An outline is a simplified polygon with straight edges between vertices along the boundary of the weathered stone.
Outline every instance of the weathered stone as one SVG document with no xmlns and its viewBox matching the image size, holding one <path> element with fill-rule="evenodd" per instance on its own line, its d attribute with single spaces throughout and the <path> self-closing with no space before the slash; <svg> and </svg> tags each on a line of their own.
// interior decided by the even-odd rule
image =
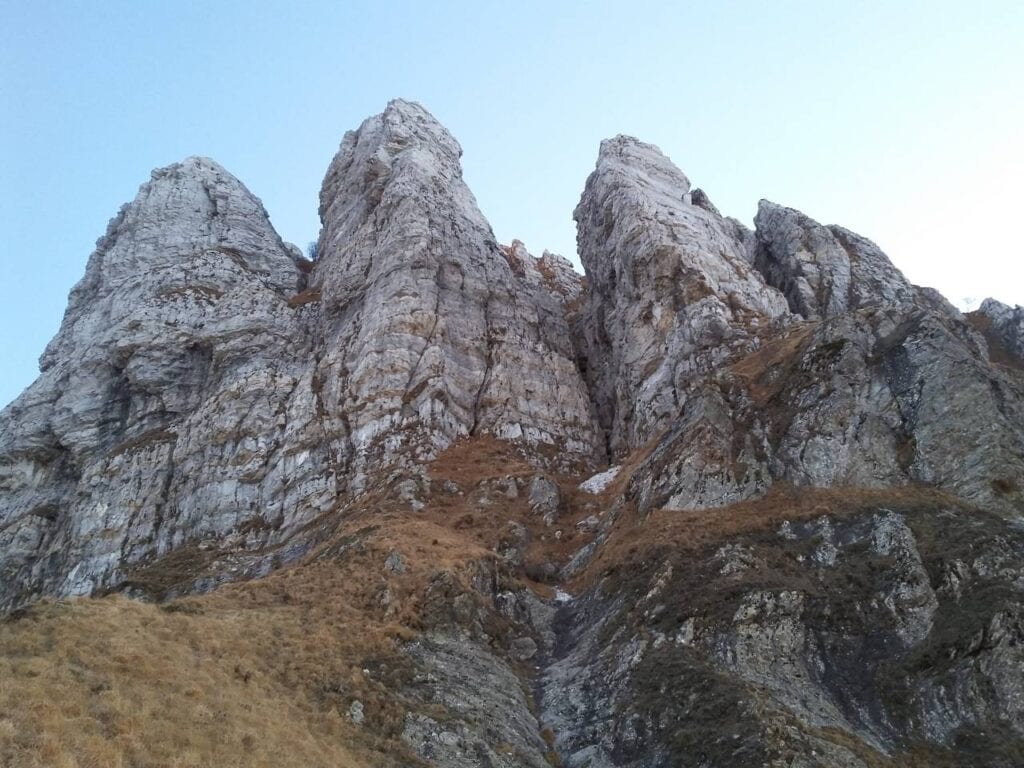
<svg viewBox="0 0 1024 768">
<path fill-rule="evenodd" d="M 689 203 L 690 181 L 655 147 L 624 135 L 602 142 L 595 171 L 590 176 L 576 212 L 580 258 L 588 275 L 589 291 L 580 330 L 588 382 L 613 455 L 622 455 L 676 419 L 685 401 L 689 381 L 722 363 L 732 347 L 748 345 L 754 333 L 789 315 L 785 299 L 746 262 L 744 245 L 734 228 L 714 213 Z"/>
<path fill-rule="evenodd" d="M 1024 313 L 990 300 L 965 318 L 936 292 L 911 285 L 873 242 L 763 201 L 753 231 L 723 215 L 658 149 L 623 135 L 605 142 L 575 214 L 586 281 L 559 256 L 532 257 L 520 241 L 500 247 L 463 180 L 456 140 L 419 105 L 398 100 L 346 136 L 323 181 L 319 257 L 313 265 L 275 234 L 258 200 L 214 162 L 196 157 L 156 172 L 100 239 L 34 384 L 0 415 L 0 614 L 45 595 L 81 595 L 111 589 L 155 597 L 208 590 L 232 579 L 263 577 L 284 563 L 323 568 L 368 564 L 338 626 L 353 633 L 352 611 L 383 623 L 389 675 L 376 675 L 372 700 L 346 693 L 333 706 L 371 740 L 383 729 L 428 764 L 450 766 L 619 766 L 722 765 L 857 766 L 902 761 L 1018 766 L 1024 754 L 1024 489 Z M 481 456 L 439 455 L 462 438 L 480 438 Z M 341 660 L 369 680 L 378 658 Z M 491 475 L 495 437 L 514 444 Z M 289 604 L 292 573 L 271 583 Z"/>
<path fill-rule="evenodd" d="M 274 232 L 259 201 L 221 167 L 205 158 L 191 158 L 156 172 L 137 197 L 112 220 L 71 297 L 61 329 L 41 359 L 42 376 L 0 415 L 0 574 L 0 611 L 36 594 L 81 595 L 124 579 L 131 564 L 165 554 L 186 543 L 221 540 L 244 527 L 251 543 L 260 544 L 303 525 L 334 497 L 324 464 L 308 450 L 308 425 L 314 412 L 307 361 L 311 347 L 298 311 L 287 303 L 301 277 L 292 254 Z"/>
<path fill-rule="evenodd" d="M 386 572 L 387 571 L 394 574 L 401 574 L 405 572 L 406 568 L 405 562 L 400 552 L 396 551 L 392 551 L 387 557 L 384 564 Z"/>
<path fill-rule="evenodd" d="M 914 289 L 874 243 L 845 229 L 822 226 L 798 211 L 761 200 L 755 221 L 757 242 L 754 264 L 770 283 L 784 293 L 792 311 L 808 319 L 822 319 L 870 305 L 894 306 L 914 298 Z"/>
<path fill-rule="evenodd" d="M 361 725 L 365 719 L 364 706 L 360 700 L 354 700 L 351 705 L 349 711 L 349 716 L 352 722 L 357 725 Z"/>
<path fill-rule="evenodd" d="M 574 365 L 571 341 L 558 295 L 523 255 L 501 250 L 461 176 L 459 143 L 418 104 L 394 100 L 385 111 L 346 136 L 327 173 L 321 194 L 319 257 L 309 284 L 323 295 L 320 320 L 325 350 L 315 366 L 326 436 L 337 443 L 335 462 L 344 468 L 354 491 L 366 488 L 369 474 L 404 457 L 423 462 L 460 437 L 487 433 L 536 447 L 547 446 L 566 463 L 592 461 L 599 448 L 587 393 Z"/>
<path fill-rule="evenodd" d="M 77 595 L 132 581 L 132 571 L 182 547 L 205 542 L 253 551 L 284 545 L 301 554 L 309 522 L 398 468 L 408 476 L 394 487 L 413 509 L 423 508 L 421 462 L 460 437 L 487 433 L 517 442 L 562 469 L 595 464 L 602 450 L 586 389 L 577 370 L 564 307 L 578 297 L 580 282 L 563 259 L 502 251 L 461 178 L 458 143 L 417 104 L 398 101 L 346 137 L 324 180 L 321 209 L 324 226 L 313 274 L 304 275 L 294 249 L 276 236 L 259 201 L 216 163 L 197 157 L 159 171 L 111 223 L 72 294 L 62 329 L 43 355 L 41 378 L 0 415 L 0 487 L 0 612 L 39 594 Z"/>
<path fill-rule="evenodd" d="M 549 478 L 542 475 L 537 475 L 531 479 L 528 491 L 528 503 L 533 513 L 541 517 L 547 525 L 551 525 L 558 520 L 562 502 L 560 490 L 557 484 Z"/>
<path fill-rule="evenodd" d="M 531 637 L 521 637 L 512 641 L 511 654 L 515 660 L 524 661 L 533 658 L 537 652 L 537 644 Z"/>
<path fill-rule="evenodd" d="M 990 298 L 984 301 L 976 314 L 984 321 L 986 335 L 996 341 L 995 359 L 1000 362 L 1011 362 L 1018 367 L 1024 367 L 1024 307 L 1018 306 L 1012 307 Z"/>
</svg>

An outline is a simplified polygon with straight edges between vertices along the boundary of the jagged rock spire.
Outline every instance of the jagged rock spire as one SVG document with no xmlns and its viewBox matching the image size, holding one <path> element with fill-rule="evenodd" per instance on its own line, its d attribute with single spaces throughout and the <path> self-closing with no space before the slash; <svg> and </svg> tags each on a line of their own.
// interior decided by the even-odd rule
<svg viewBox="0 0 1024 768">
<path fill-rule="evenodd" d="M 346 437 L 357 488 L 363 484 L 367 468 L 402 453 L 424 458 L 461 436 L 488 433 L 547 448 L 564 457 L 591 461 L 599 449 L 585 388 L 576 370 L 568 328 L 549 291 L 526 285 L 525 274 L 499 246 L 462 177 L 459 144 L 423 107 L 410 102 L 393 100 L 382 114 L 371 118 L 346 136 L 326 175 L 321 196 L 320 259 L 311 281 L 322 291 L 324 356 L 318 369 L 325 411 L 332 415 L 328 433 Z"/>
<path fill-rule="evenodd" d="M 1012 307 L 992 298 L 987 298 L 974 315 L 981 321 L 982 331 L 989 341 L 990 351 L 999 362 L 1008 362 L 1019 367 L 1024 367 L 1024 307 L 1018 306 Z"/>
<path fill-rule="evenodd" d="M 588 379 L 613 451 L 620 453 L 636 447 L 678 416 L 688 379 L 720 361 L 723 344 L 737 344 L 788 315 L 785 299 L 748 264 L 743 232 L 734 221 L 717 216 L 712 205 L 693 205 L 689 179 L 656 147 L 625 135 L 602 142 L 595 170 L 590 176 L 575 214 L 579 254 L 590 283 L 586 322 Z"/>
<path fill-rule="evenodd" d="M 157 171 L 112 221 L 71 297 L 64 323 L 43 357 L 43 375 L 0 415 L 0 612 L 37 594 L 78 594 L 131 582 L 137 570 L 187 545 L 250 553 L 233 563 L 231 576 L 264 572 L 269 565 L 298 557 L 311 543 L 311 523 L 375 483 L 393 482 L 395 473 L 411 475 L 403 493 L 414 503 L 423 461 L 462 435 L 490 434 L 516 441 L 539 462 L 563 467 L 595 464 L 602 450 L 585 387 L 574 364 L 564 296 L 572 283 L 562 263 L 499 247 L 461 176 L 459 145 L 421 106 L 397 100 L 346 137 L 324 181 L 320 256 L 312 272 L 276 234 L 259 200 L 214 161 L 194 157 Z"/>
<path fill-rule="evenodd" d="M 295 380 L 304 341 L 287 298 L 300 280 L 293 254 L 272 228 L 261 203 L 236 179 L 211 160 L 193 157 L 155 172 L 111 222 L 90 259 L 84 277 L 72 291 L 62 327 L 42 358 L 43 375 L 0 415 L 0 481 L 6 489 L 0 502 L 0 606 L 34 591 L 61 594 L 86 593 L 124 575 L 125 564 L 168 551 L 184 542 L 224 534 L 255 515 L 280 516 L 283 499 L 260 480 L 273 462 L 269 450 L 282 431 L 274 424 Z M 258 465 L 261 475 L 241 480 Z"/>
</svg>

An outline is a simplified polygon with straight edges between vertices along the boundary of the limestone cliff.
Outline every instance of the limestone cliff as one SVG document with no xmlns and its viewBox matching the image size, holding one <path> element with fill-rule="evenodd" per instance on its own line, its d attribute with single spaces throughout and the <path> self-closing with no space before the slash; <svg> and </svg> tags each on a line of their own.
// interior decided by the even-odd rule
<svg viewBox="0 0 1024 768">
<path fill-rule="evenodd" d="M 423 107 L 400 99 L 344 137 L 321 187 L 318 259 L 310 263 L 276 234 L 259 200 L 214 161 L 195 157 L 155 172 L 99 240 L 33 385 L 0 414 L 0 614 L 0 763 L 22 765 L 43 752 L 68 764 L 160 764 L 172 731 L 111 709 L 96 690 L 158 706 L 208 745 L 199 764 L 227 764 L 243 749 L 253 765 L 619 766 L 1020 766 L 1024 760 L 1024 311 L 991 300 L 964 316 L 934 291 L 912 285 L 867 238 L 762 200 L 752 230 L 721 213 L 658 148 L 623 135 L 604 142 L 575 212 L 582 277 L 563 258 L 498 244 L 461 175 L 459 144 Z M 201 669 L 189 686 L 145 677 L 124 658 L 183 659 L 170 677 Z M 67 704 L 51 722 L 31 702 L 40 668 Z M 52 604 L 40 598 L 97 597 Z"/>
</svg>

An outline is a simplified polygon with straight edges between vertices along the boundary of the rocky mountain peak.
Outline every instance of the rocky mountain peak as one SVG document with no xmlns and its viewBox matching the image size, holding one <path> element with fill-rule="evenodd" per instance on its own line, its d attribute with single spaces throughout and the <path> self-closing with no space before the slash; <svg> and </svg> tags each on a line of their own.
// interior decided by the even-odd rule
<svg viewBox="0 0 1024 768">
<path fill-rule="evenodd" d="M 300 277 L 293 250 L 285 245 L 272 226 L 261 202 L 235 177 L 210 158 L 193 156 L 152 172 L 150 181 L 142 185 L 133 201 L 123 206 L 107 227 L 87 265 L 84 278 L 72 289 L 62 331 L 40 359 L 44 370 L 72 353 L 61 344 L 75 337 L 74 327 L 84 316 L 96 314 L 100 306 L 140 287 L 145 290 L 158 282 L 167 281 L 167 291 L 182 282 L 192 260 L 210 258 L 232 262 L 262 284 L 283 295 L 294 291 Z M 214 281 L 245 279 L 218 274 Z M 90 337 L 98 330 L 88 325 L 81 330 Z"/>
<path fill-rule="evenodd" d="M 734 221 L 721 217 L 711 205 L 694 205 L 689 180 L 658 148 L 624 135 L 602 143 L 595 170 L 589 177 L 575 214 L 579 254 L 589 280 L 585 351 L 591 389 L 614 453 L 624 452 L 640 446 L 655 430 L 676 419 L 687 383 L 721 362 L 728 349 L 744 346 L 757 333 L 789 315 L 785 299 L 748 263 L 746 240 L 749 234 Z"/>
<path fill-rule="evenodd" d="M 390 203 L 382 198 L 388 188 L 394 201 L 399 202 L 406 191 L 413 191 L 435 184 L 438 190 L 470 198 L 453 204 L 456 208 L 476 208 L 464 185 L 449 188 L 449 182 L 461 182 L 461 146 L 433 116 L 416 102 L 391 101 L 383 113 L 369 118 L 356 130 L 346 133 L 336 156 L 328 169 L 321 191 L 320 217 L 331 224 L 320 244 L 321 257 L 330 255 L 332 245 L 357 230 L 377 205 Z M 476 212 L 476 225 L 482 225 L 482 217 Z"/>
<path fill-rule="evenodd" d="M 595 172 L 606 183 L 617 177 L 625 184 L 643 187 L 649 195 L 664 195 L 674 200 L 690 192 L 691 186 L 688 177 L 665 156 L 657 146 L 642 141 L 632 136 L 620 134 L 611 139 L 603 140 L 600 144 Z"/>
<path fill-rule="evenodd" d="M 319 258 L 310 264 L 279 238 L 258 199 L 217 163 L 197 156 L 156 171 L 99 239 L 36 381 L 0 415 L 0 612 L 25 618 L 0 623 L 0 762 L 35 748 L 37 730 L 88 734 L 92 746 L 143 721 L 108 704 L 154 688 L 152 711 L 169 712 L 212 746 L 211 766 L 245 755 L 278 763 L 294 742 L 296 763 L 399 765 L 602 768 L 691 764 L 869 768 L 888 764 L 1020 766 L 1024 757 L 1024 377 L 1024 310 L 989 301 L 964 317 L 935 292 L 911 285 L 871 240 L 763 200 L 752 230 L 723 214 L 657 147 L 623 135 L 603 142 L 574 214 L 584 278 L 555 253 L 534 257 L 519 239 L 500 246 L 462 176 L 459 143 L 419 104 L 398 99 L 343 138 L 321 186 Z M 131 674 L 134 656 L 176 660 L 171 678 Z M 40 669 L 48 691 L 79 698 L 39 719 Z M 139 597 L 40 603 L 38 599 L 110 593 Z M 67 764 L 115 763 L 109 751 L 69 757 Z M 284 720 L 269 747 L 253 725 Z M 167 739 L 162 718 L 146 739 Z"/>
<path fill-rule="evenodd" d="M 1015 367 L 1024 367 L 1024 306 L 1010 306 L 992 298 L 984 300 L 977 311 L 968 316 L 987 340 L 990 354 L 995 361 Z"/>
<path fill-rule="evenodd" d="M 329 431 L 343 434 L 357 466 L 373 466 L 403 456 L 428 457 L 460 437 L 488 433 L 536 446 L 545 445 L 567 460 L 592 461 L 598 443 L 586 391 L 573 362 L 571 338 L 556 297 L 543 284 L 529 280 L 519 255 L 501 249 L 462 177 L 459 145 L 422 106 L 393 101 L 386 110 L 346 136 L 325 177 L 321 195 L 320 257 L 310 281 L 322 298 L 320 317 L 324 349 L 317 375 L 324 410 L 332 419 Z M 362 485 L 363 472 L 355 471 L 356 488 Z"/>
</svg>

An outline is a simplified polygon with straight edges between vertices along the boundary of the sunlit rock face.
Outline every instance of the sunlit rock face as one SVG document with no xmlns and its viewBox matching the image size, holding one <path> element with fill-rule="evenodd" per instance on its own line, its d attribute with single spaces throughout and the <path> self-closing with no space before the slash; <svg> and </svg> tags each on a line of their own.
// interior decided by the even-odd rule
<svg viewBox="0 0 1024 768">
<path fill-rule="evenodd" d="M 837 226 L 823 226 L 797 211 L 762 200 L 752 232 L 719 212 L 656 147 L 622 136 L 604 142 L 576 212 L 580 253 L 590 286 L 576 333 L 588 382 L 613 458 L 656 443 L 634 484 L 643 507 L 715 507 L 759 495 L 777 481 L 810 486 L 847 485 L 881 487 L 924 481 L 990 504 L 1008 514 L 1019 514 L 1021 496 L 997 479 L 1023 471 L 1022 391 L 1015 377 L 989 365 L 983 342 L 962 316 L 934 291 L 913 287 L 872 242 Z M 996 324 L 1012 347 L 1013 314 L 1004 310 Z"/>
<path fill-rule="evenodd" d="M 546 449 L 569 460 L 592 461 L 598 457 L 599 443 L 587 392 L 575 367 L 571 341 L 561 304 L 564 290 L 579 290 L 565 279 L 564 267 L 548 281 L 537 277 L 543 265 L 520 248 L 501 249 L 461 176 L 459 144 L 433 117 L 417 104 L 397 100 L 345 138 L 327 173 L 321 195 L 320 259 L 310 281 L 321 292 L 323 355 L 316 365 L 328 435 L 347 440 L 352 479 L 360 487 L 381 462 L 389 463 L 401 447 L 420 461 L 464 435 L 487 433 Z"/>
<path fill-rule="evenodd" d="M 655 147 L 624 135 L 602 142 L 597 162 L 575 212 L 580 257 L 588 277 L 589 290 L 581 334 L 584 338 L 588 380 L 612 452 L 618 456 L 639 446 L 657 430 L 667 428 L 679 415 L 691 383 L 713 370 L 738 349 L 749 349 L 756 334 L 788 320 L 787 301 L 746 261 L 745 231 L 740 224 L 692 203 L 689 179 Z"/>
<path fill-rule="evenodd" d="M 129 580 L 133 567 L 183 547 L 230 545 L 253 551 L 282 546 L 313 520 L 396 471 L 417 475 L 417 464 L 460 437 L 485 433 L 507 438 L 555 466 L 592 466 L 603 453 L 590 401 L 576 365 L 564 307 L 581 289 L 567 262 L 550 255 L 536 260 L 520 247 L 500 249 L 460 175 L 458 143 L 421 106 L 399 101 L 346 137 L 323 182 L 321 260 L 311 266 L 276 234 L 259 200 L 214 161 L 195 157 L 158 171 L 111 223 L 71 296 L 63 325 L 43 356 L 41 377 L 2 413 L 0 535 L 1 607 L 38 594 L 85 594 Z M 262 573 L 274 558 L 269 554 L 241 570 Z M 297 542 L 287 559 L 306 547 Z"/>
<path fill-rule="evenodd" d="M 315 642 L 346 637 L 323 675 L 315 664 L 308 712 L 336 708 L 346 733 L 388 765 L 491 766 L 872 766 L 892 764 L 1020 766 L 1024 760 L 1024 311 L 991 300 L 964 316 L 934 291 L 912 285 L 870 240 L 762 200 L 752 229 L 726 216 L 658 148 L 623 135 L 603 142 L 575 213 L 582 275 L 553 253 L 534 258 L 520 241 L 500 246 L 462 178 L 459 143 L 421 105 L 398 100 L 345 136 L 322 182 L 318 258 L 311 263 L 276 234 L 259 200 L 214 161 L 194 157 L 155 172 L 99 240 L 33 385 L 0 414 L 0 616 L 43 598 L 119 592 L 160 601 L 251 578 L 188 604 L 193 616 L 259 610 L 301 647 L 289 620 L 317 618 Z M 255 632 L 245 646 L 274 678 L 281 647 L 261 648 Z"/>
<path fill-rule="evenodd" d="M 87 594 L 122 577 L 126 564 L 202 539 L 227 537 L 252 521 L 279 521 L 309 506 L 318 489 L 283 482 L 296 458 L 283 447 L 296 429 L 288 424 L 289 410 L 306 411 L 294 398 L 312 349 L 303 325 L 287 301 L 299 285 L 300 271 L 292 252 L 278 237 L 259 201 L 236 179 L 211 160 L 195 157 L 157 171 L 111 222 L 90 259 L 84 277 L 73 290 L 62 326 L 41 359 L 42 376 L 3 412 L 0 443 L 2 604 L 7 606 L 29 594 Z"/>
<path fill-rule="evenodd" d="M 914 289 L 874 243 L 841 227 L 821 225 L 798 211 L 761 200 L 755 220 L 756 229 L 754 263 L 769 283 L 783 292 L 793 312 L 809 319 L 823 319 L 868 306 L 892 306 L 913 298 Z"/>
</svg>

